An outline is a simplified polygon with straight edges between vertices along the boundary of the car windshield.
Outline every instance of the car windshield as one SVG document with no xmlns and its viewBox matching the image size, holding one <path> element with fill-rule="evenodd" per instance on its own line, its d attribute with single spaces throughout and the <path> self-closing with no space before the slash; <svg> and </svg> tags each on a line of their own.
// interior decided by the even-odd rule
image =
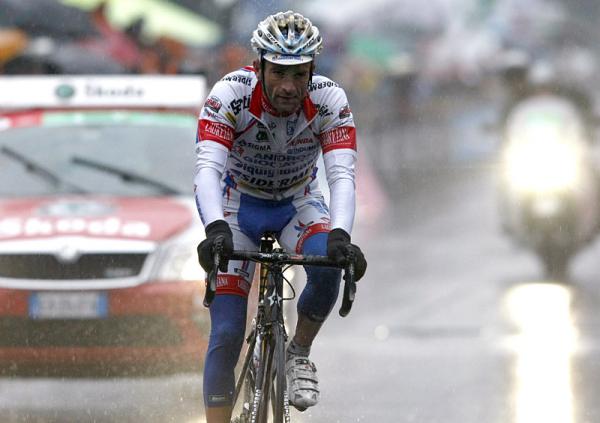
<svg viewBox="0 0 600 423">
<path fill-rule="evenodd" d="M 195 134 L 196 120 L 194 116 L 173 113 L 111 112 L 56 113 L 43 114 L 41 126 L 11 128 L 0 132 L 0 196 L 11 197 L 53 195 L 59 193 L 88 193 L 123 196 L 152 196 L 168 194 L 186 193 L 190 190 L 194 162 L 193 145 Z"/>
</svg>

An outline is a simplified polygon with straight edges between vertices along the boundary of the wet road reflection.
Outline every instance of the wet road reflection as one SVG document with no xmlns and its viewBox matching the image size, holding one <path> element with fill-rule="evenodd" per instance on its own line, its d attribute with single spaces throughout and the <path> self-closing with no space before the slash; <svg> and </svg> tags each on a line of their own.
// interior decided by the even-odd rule
<svg viewBox="0 0 600 423">
<path fill-rule="evenodd" d="M 540 282 L 524 284 L 514 287 L 507 293 L 506 306 L 509 317 L 516 328 L 517 332 L 509 341 L 509 346 L 517 356 L 514 371 L 514 397 L 515 423 L 574 423 L 574 409 L 571 361 L 576 348 L 578 334 L 571 312 L 571 293 L 568 287 L 553 283 Z"/>
</svg>

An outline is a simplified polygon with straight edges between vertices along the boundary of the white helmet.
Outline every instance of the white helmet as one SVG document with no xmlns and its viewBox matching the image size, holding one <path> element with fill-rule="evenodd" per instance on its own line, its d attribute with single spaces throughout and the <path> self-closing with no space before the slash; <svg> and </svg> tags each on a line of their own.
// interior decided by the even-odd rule
<svg viewBox="0 0 600 423">
<path fill-rule="evenodd" d="M 286 65 L 292 65 L 306 63 L 314 60 L 314 56 L 322 50 L 322 38 L 317 27 L 312 25 L 311 21 L 298 13 L 287 11 L 271 15 L 259 23 L 257 29 L 253 31 L 251 42 L 253 48 L 265 59 L 271 62 Z"/>
</svg>

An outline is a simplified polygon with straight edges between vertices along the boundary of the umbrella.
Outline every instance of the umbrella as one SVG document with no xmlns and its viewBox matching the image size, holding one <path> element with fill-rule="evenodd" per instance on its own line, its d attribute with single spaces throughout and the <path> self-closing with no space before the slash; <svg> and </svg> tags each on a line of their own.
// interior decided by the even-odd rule
<svg viewBox="0 0 600 423">
<path fill-rule="evenodd" d="M 95 31 L 88 14 L 84 11 L 61 3 L 56 0 L 0 0 L 0 26 L 20 28 L 31 36 L 45 36 L 60 39 L 84 38 L 96 35 Z"/>
<path fill-rule="evenodd" d="M 120 28 L 125 28 L 138 20 L 143 18 L 143 27 L 142 34 L 146 37 L 153 39 L 168 37 L 194 47 L 209 47 L 218 44 L 222 37 L 222 31 L 218 24 L 193 11 L 174 3 L 164 0 L 129 0 L 125 1 L 115 0 L 61 0 L 66 4 L 87 9 L 93 9 L 102 3 L 106 3 L 109 21 Z"/>
</svg>

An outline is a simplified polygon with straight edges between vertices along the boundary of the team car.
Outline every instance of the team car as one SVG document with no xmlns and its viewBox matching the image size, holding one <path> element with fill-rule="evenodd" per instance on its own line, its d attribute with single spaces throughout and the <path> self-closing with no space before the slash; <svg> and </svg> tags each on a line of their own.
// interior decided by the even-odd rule
<svg viewBox="0 0 600 423">
<path fill-rule="evenodd" d="M 64 372 L 112 374 L 116 372 L 201 371 L 208 335 L 208 314 L 202 304 L 205 275 L 198 264 L 195 249 L 205 234 L 193 198 L 194 144 L 198 113 L 207 90 L 203 76 L 0 76 L 0 368 L 3 373 L 44 373 Z"/>
</svg>

